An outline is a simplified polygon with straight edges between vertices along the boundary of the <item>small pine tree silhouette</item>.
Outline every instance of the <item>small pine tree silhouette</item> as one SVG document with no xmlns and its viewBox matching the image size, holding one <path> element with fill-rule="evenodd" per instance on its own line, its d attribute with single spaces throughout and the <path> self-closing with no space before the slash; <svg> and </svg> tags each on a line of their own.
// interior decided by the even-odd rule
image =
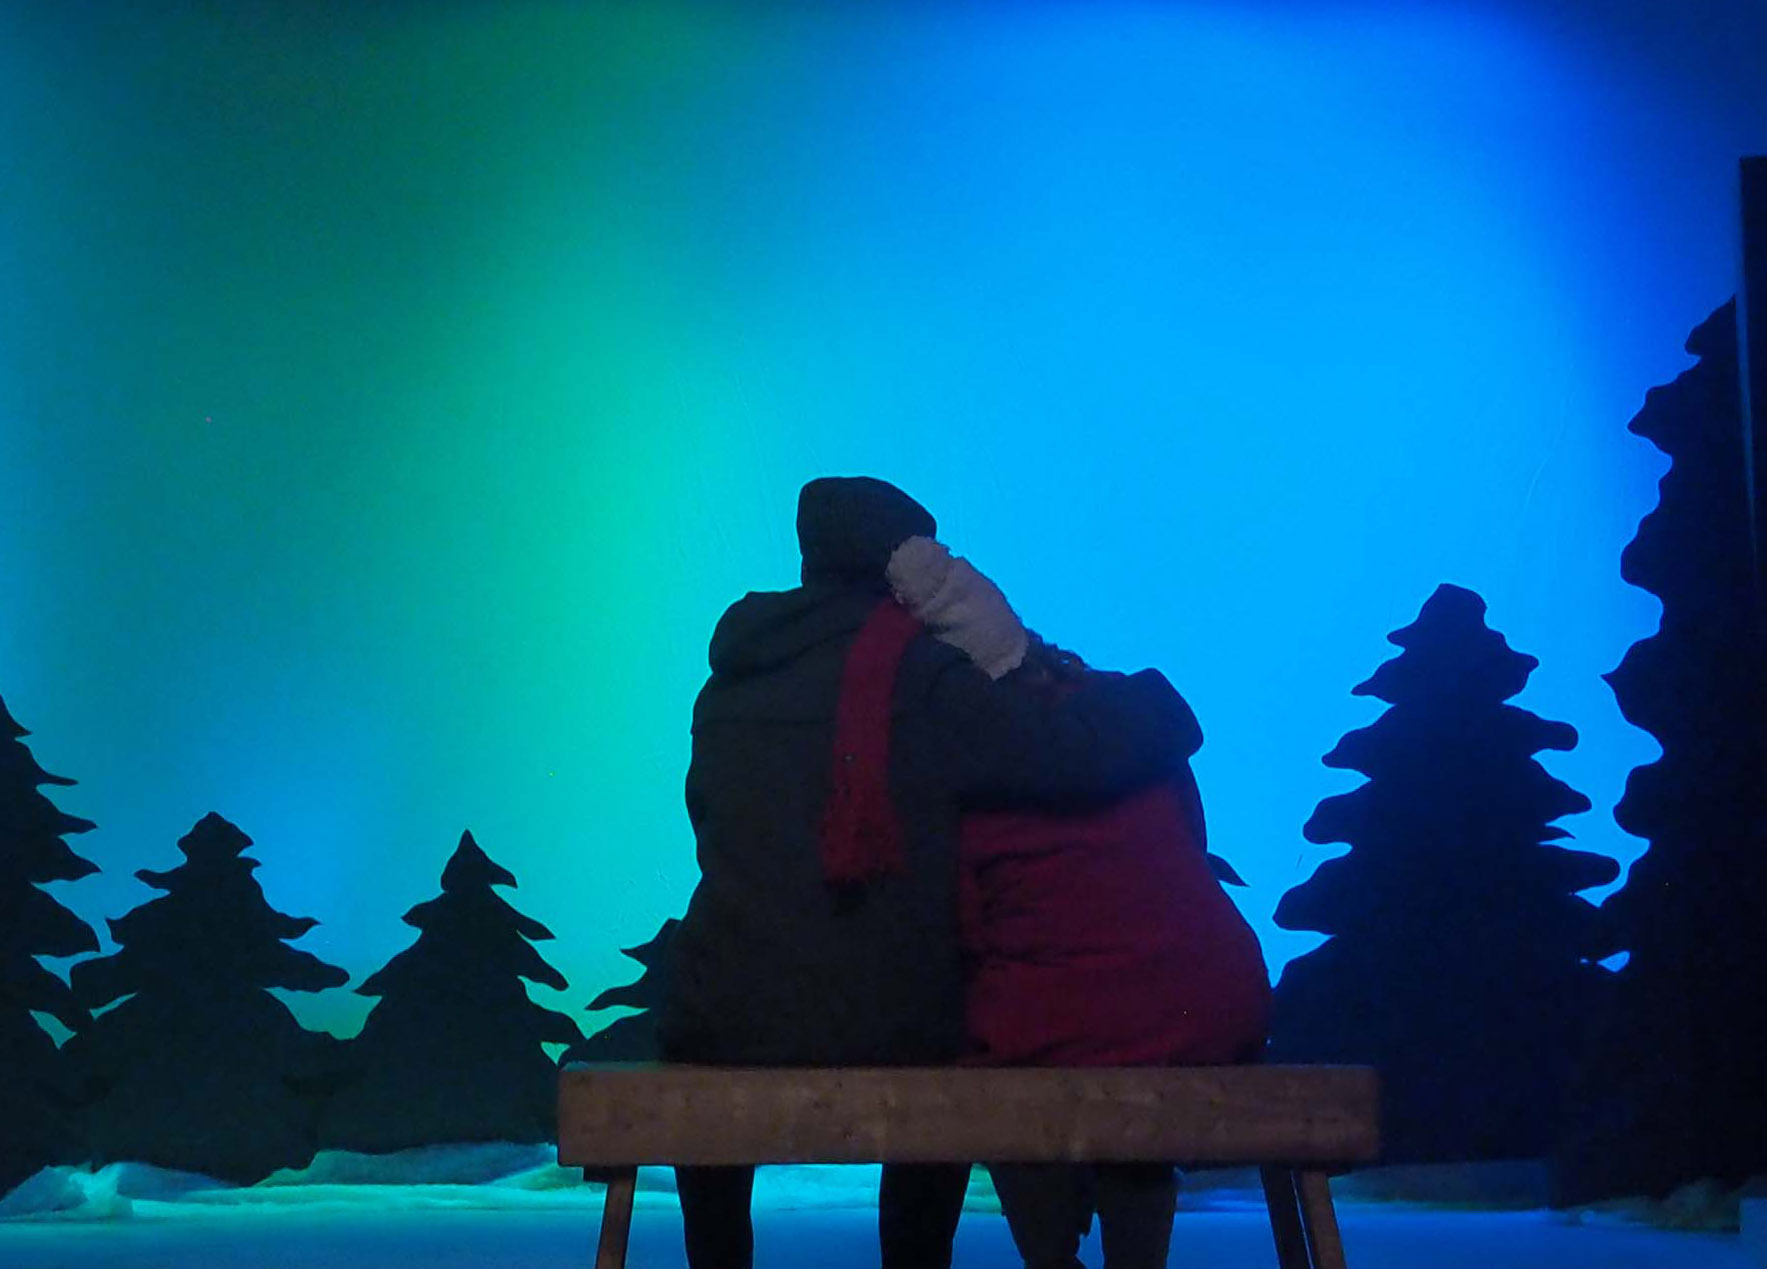
<svg viewBox="0 0 1767 1269">
<path fill-rule="evenodd" d="M 1370 1063 L 1384 1072 L 1387 1158 L 1410 1161 L 1539 1156 L 1560 1104 L 1588 992 L 1601 986 L 1605 972 L 1587 962 L 1598 944 L 1594 907 L 1575 893 L 1618 875 L 1612 859 L 1546 844 L 1568 835 L 1551 821 L 1590 808 L 1587 799 L 1547 773 L 1532 755 L 1575 746 L 1575 730 L 1503 703 L 1521 691 L 1538 661 L 1514 650 L 1484 622 L 1485 603 L 1471 591 L 1445 584 L 1426 602 L 1416 622 L 1388 637 L 1404 651 L 1354 690 L 1392 706 L 1370 726 L 1348 733 L 1323 761 L 1370 777 L 1356 790 L 1323 800 L 1303 830 L 1312 843 L 1350 843 L 1350 853 L 1326 862 L 1279 902 L 1277 925 L 1329 934 L 1329 942 L 1288 964 L 1276 989 L 1273 1053 L 1280 1060 Z"/>
<path fill-rule="evenodd" d="M 553 1140 L 557 1069 L 541 1047 L 545 1043 L 573 1043 L 581 1034 L 568 1016 L 533 1003 L 523 980 L 563 990 L 567 980 L 542 958 L 531 942 L 554 937 L 544 925 L 522 914 L 493 892 L 493 886 L 515 887 L 515 876 L 491 860 L 467 831 L 442 872 L 440 896 L 413 907 L 402 919 L 420 931 L 418 939 L 355 989 L 361 994 L 380 998 L 349 1048 L 354 1080 L 335 1094 L 321 1129 L 326 1146 L 378 1153 L 443 1142 L 537 1142 Z"/>
<path fill-rule="evenodd" d="M 93 1009 L 122 1000 L 64 1046 L 71 1065 L 81 1074 L 92 1099 L 84 1114 L 88 1146 L 98 1162 L 132 1160 L 248 1183 L 279 1168 L 303 1165 L 312 1157 L 315 1104 L 299 1090 L 301 1081 L 321 1079 L 336 1059 L 336 1040 L 303 1028 L 269 988 L 312 992 L 346 983 L 347 973 L 287 944 L 318 924 L 313 918 L 288 916 L 271 908 L 253 874 L 259 862 L 242 854 L 253 843 L 237 826 L 211 812 L 178 842 L 186 862 L 168 871 L 141 870 L 135 875 L 162 894 L 108 924 L 119 951 L 74 965 L 70 981 L 81 1003 Z"/>
<path fill-rule="evenodd" d="M 1583 1067 L 1577 1115 L 1554 1167 L 1557 1198 L 1568 1203 L 1617 1194 L 1660 1193 L 1707 1176 L 1733 1183 L 1767 1171 L 1767 1085 L 1761 1053 L 1767 1030 L 1767 628 L 1756 601 L 1742 430 L 1736 305 L 1726 303 L 1692 333 L 1686 347 L 1699 360 L 1669 386 L 1652 389 L 1629 428 L 1671 457 L 1656 509 L 1646 516 L 1620 561 L 1623 578 L 1662 599 L 1660 630 L 1634 645 L 1608 678 L 1624 716 L 1660 741 L 1662 757 L 1633 771 L 1615 814 L 1620 826 L 1651 844 L 1601 910 L 1610 950 L 1630 952 L 1615 978 L 1612 1008 Z"/>
<path fill-rule="evenodd" d="M 644 968 L 636 981 L 602 991 L 587 1007 L 592 1012 L 620 1005 L 640 1011 L 614 1021 L 583 1039 L 564 1054 L 561 1063 L 657 1061 L 661 1055 L 657 1038 L 654 1011 L 663 999 L 667 987 L 669 945 L 680 920 L 670 917 L 647 943 L 622 950 L 622 954 L 639 963 Z"/>
<path fill-rule="evenodd" d="M 95 865 L 74 853 L 61 838 L 93 829 L 93 822 L 59 811 L 39 789 L 44 785 L 72 786 L 73 781 L 44 772 L 21 739 L 27 735 L 0 699 L 0 1073 L 0 1195 L 64 1153 L 68 1128 L 62 1109 L 67 1099 L 58 1049 L 31 1013 L 48 1014 L 72 1031 L 90 1021 L 66 984 L 37 961 L 38 956 L 69 956 L 100 950 L 93 929 L 40 888 L 45 883 L 76 880 L 98 871 Z"/>
</svg>

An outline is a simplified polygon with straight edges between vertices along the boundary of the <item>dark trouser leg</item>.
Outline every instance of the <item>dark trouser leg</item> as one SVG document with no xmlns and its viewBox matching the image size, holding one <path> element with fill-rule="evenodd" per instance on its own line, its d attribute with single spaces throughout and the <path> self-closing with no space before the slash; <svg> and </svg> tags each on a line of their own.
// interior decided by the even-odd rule
<svg viewBox="0 0 1767 1269">
<path fill-rule="evenodd" d="M 1097 1210 L 1106 1269 L 1164 1269 L 1168 1258 L 1176 1203 L 1177 1183 L 1175 1168 L 1166 1164 L 1104 1164 L 1097 1167 Z"/>
<path fill-rule="evenodd" d="M 1040 1164 L 989 1164 L 988 1168 L 1016 1247 L 1027 1269 L 1073 1269 L 1078 1266 L 1077 1251 L 1091 1220 L 1090 1169 L 1083 1165 L 1060 1163 Z"/>
<path fill-rule="evenodd" d="M 883 1269 L 950 1269 L 953 1243 L 971 1170 L 969 1164 L 885 1164 L 882 1169 L 879 1198 L 879 1236 Z"/>
<path fill-rule="evenodd" d="M 754 1174 L 753 1167 L 676 1167 L 675 1172 L 683 1220 L 687 1264 L 690 1269 L 753 1269 L 753 1235 L 750 1211 Z"/>
</svg>

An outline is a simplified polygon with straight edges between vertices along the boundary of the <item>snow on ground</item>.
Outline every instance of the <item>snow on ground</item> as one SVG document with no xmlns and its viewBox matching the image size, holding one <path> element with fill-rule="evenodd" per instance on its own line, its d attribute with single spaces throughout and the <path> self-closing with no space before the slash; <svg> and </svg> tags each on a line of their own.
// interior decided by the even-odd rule
<svg viewBox="0 0 1767 1269">
<path fill-rule="evenodd" d="M 588 1268 L 602 1193 L 554 1164 L 550 1147 L 437 1147 L 384 1157 L 326 1154 L 306 1169 L 243 1188 L 138 1165 L 115 1165 L 101 1170 L 49 1169 L 0 1202 L 0 1266 L 10 1269 L 422 1269 Z M 1760 1269 L 1735 1233 L 1673 1232 L 1605 1215 L 1570 1216 L 1498 1202 L 1473 1209 L 1368 1199 L 1393 1187 L 1378 1181 L 1341 1183 L 1339 1213 L 1352 1269 L 1585 1269 Z M 875 1168 L 763 1168 L 756 1191 L 757 1262 L 782 1269 L 875 1263 Z M 1242 1174 L 1197 1178 L 1177 1221 L 1171 1265 L 1183 1269 L 1226 1269 L 1275 1263 L 1261 1199 Z M 679 1215 L 668 1170 L 644 1169 L 633 1228 L 631 1262 L 636 1269 L 671 1269 L 682 1264 Z M 957 1242 L 959 1269 L 1016 1269 L 1018 1260 L 980 1172 Z M 1512 1177 L 1503 1193 L 1512 1198 L 1527 1188 Z M 1099 1264 L 1095 1239 L 1082 1256 Z"/>
<path fill-rule="evenodd" d="M 572 1210 L 547 1206 L 530 1211 L 478 1208 L 259 1208 L 211 1209 L 195 1220 L 34 1221 L 0 1224 L 0 1263 L 12 1269 L 395 1269 L 408 1265 L 431 1269 L 586 1269 L 592 1262 L 596 1201 Z M 1633 1226 L 1572 1224 L 1542 1213 L 1452 1213 L 1352 1204 L 1341 1212 L 1349 1264 L 1355 1269 L 1705 1269 L 1753 1269 L 1736 1235 L 1673 1233 Z M 757 1263 L 777 1269 L 813 1269 L 876 1263 L 874 1213 L 854 1208 L 791 1210 L 764 1207 L 757 1212 Z M 1237 1269 L 1274 1263 L 1263 1211 L 1248 1203 L 1244 1210 L 1181 1214 L 1171 1262 L 1175 1269 Z M 637 1269 L 674 1269 L 682 1264 L 679 1217 L 671 1204 L 642 1204 L 633 1221 L 631 1264 Z M 956 1261 L 960 1269 L 1016 1269 L 1017 1263 L 1001 1217 L 971 1212 L 960 1229 Z M 1082 1253 L 1090 1265 L 1099 1264 L 1095 1243 Z"/>
</svg>

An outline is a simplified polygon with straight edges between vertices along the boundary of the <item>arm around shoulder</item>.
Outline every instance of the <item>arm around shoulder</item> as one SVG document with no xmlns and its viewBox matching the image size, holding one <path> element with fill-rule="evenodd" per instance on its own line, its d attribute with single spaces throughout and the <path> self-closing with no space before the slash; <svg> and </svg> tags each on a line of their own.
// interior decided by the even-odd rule
<svg viewBox="0 0 1767 1269">
<path fill-rule="evenodd" d="M 956 787 L 966 796 L 1015 802 L 1113 796 L 1134 790 L 1170 773 L 1201 744 L 1201 731 L 1188 705 L 1158 670 L 1129 675 L 1091 671 L 1075 689 L 1058 700 L 1017 680 L 1012 674 L 996 683 L 966 664 L 947 667 L 933 684 L 931 699 L 934 721 L 948 740 Z"/>
</svg>

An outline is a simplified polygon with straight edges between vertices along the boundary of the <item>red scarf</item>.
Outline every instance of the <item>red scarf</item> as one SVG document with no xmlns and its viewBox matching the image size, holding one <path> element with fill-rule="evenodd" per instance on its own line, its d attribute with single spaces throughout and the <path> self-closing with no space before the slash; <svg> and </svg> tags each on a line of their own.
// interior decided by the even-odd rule
<svg viewBox="0 0 1767 1269">
<path fill-rule="evenodd" d="M 885 599 L 874 609 L 856 637 L 846 659 L 836 713 L 831 794 L 822 820 L 821 847 L 825 879 L 832 884 L 860 883 L 907 871 L 901 832 L 889 792 L 889 747 L 893 693 L 899 663 L 909 644 L 923 629 L 921 623 L 893 600 Z"/>
</svg>

